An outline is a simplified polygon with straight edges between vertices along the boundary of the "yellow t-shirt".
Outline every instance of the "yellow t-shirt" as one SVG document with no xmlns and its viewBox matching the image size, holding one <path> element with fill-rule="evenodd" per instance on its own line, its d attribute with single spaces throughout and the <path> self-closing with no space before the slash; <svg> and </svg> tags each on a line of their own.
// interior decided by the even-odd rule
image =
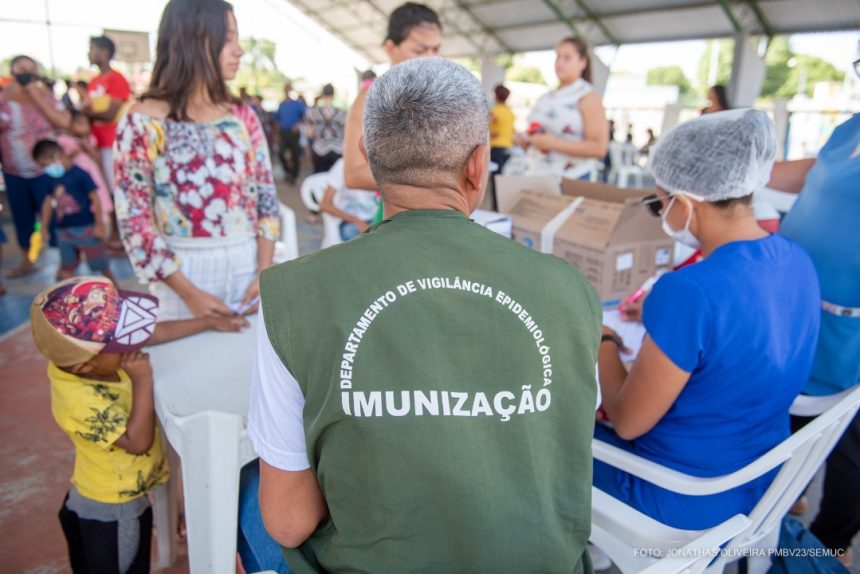
<svg viewBox="0 0 860 574">
<path fill-rule="evenodd" d="M 491 111 L 490 134 L 490 146 L 493 148 L 509 148 L 513 147 L 514 126 L 514 115 L 510 108 L 503 104 L 497 102 Z"/>
<path fill-rule="evenodd" d="M 167 481 L 169 473 L 167 460 L 164 455 L 160 430 L 156 424 L 153 445 L 146 454 L 135 455 L 113 445 L 125 432 L 132 405 L 132 382 L 124 370 L 117 371 L 121 381 L 115 383 L 86 379 L 65 371 L 50 362 L 47 373 L 51 382 L 51 405 L 53 416 L 60 427 L 72 440 L 76 453 L 72 482 L 82 496 L 101 502 L 118 503 L 133 500 Z"/>
</svg>

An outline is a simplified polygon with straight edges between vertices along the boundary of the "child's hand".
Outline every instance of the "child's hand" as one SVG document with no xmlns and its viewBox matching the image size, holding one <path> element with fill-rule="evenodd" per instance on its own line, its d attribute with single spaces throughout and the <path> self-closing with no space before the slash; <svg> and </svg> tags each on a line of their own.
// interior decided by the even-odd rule
<svg viewBox="0 0 860 574">
<path fill-rule="evenodd" d="M 152 370 L 149 356 L 147 353 L 136 351 L 137 352 L 127 353 L 122 356 L 121 362 L 121 366 L 128 374 L 134 383 L 152 382 Z"/>
<path fill-rule="evenodd" d="M 110 235 L 108 231 L 107 226 L 102 222 L 97 222 L 94 227 L 94 235 L 102 241 L 107 241 Z"/>
<path fill-rule="evenodd" d="M 212 330 L 223 332 L 240 332 L 250 327 L 249 321 L 243 317 L 239 316 L 229 316 L 227 317 L 213 317 L 209 318 L 210 328 Z"/>
</svg>

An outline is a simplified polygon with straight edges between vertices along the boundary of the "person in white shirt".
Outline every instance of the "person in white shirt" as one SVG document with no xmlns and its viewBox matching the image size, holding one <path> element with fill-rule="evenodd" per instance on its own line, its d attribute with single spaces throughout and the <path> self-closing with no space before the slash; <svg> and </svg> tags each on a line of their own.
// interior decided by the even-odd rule
<svg viewBox="0 0 860 574">
<path fill-rule="evenodd" d="M 338 159 L 329 171 L 330 180 L 320 204 L 320 210 L 343 220 L 340 227 L 341 240 L 347 241 L 364 232 L 369 226 L 376 215 L 379 205 L 376 192 L 365 190 L 347 188 L 344 184 L 344 164 L 343 159 Z"/>
<path fill-rule="evenodd" d="M 530 175 L 541 175 L 548 174 L 561 175 L 578 164 L 589 159 L 602 159 L 607 154 L 609 129 L 600 95 L 591 84 L 591 67 L 588 46 L 581 38 L 569 37 L 561 41 L 556 47 L 555 69 L 559 82 L 559 87 L 541 97 L 528 117 L 529 134 L 518 134 L 517 143 L 527 149 L 525 160 L 518 167 L 514 161 L 506 173 L 524 173 Z"/>
</svg>

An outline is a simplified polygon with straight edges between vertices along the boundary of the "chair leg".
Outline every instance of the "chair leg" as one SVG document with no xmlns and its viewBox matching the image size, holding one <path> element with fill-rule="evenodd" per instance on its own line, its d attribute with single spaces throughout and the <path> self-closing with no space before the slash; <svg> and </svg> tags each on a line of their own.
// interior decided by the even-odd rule
<svg viewBox="0 0 860 574">
<path fill-rule="evenodd" d="M 175 563 L 178 552 L 177 544 L 178 510 L 179 459 L 172 447 L 166 442 L 168 460 L 171 470 L 171 475 L 168 483 L 155 490 L 153 494 L 154 525 L 157 550 L 156 567 L 160 569 L 170 567 Z"/>
</svg>

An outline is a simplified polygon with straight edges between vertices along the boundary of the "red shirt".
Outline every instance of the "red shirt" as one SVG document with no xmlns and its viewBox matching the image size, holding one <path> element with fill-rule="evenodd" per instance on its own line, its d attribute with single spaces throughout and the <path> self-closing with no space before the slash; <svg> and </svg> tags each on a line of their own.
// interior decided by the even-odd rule
<svg viewBox="0 0 860 574">
<path fill-rule="evenodd" d="M 114 99 L 127 102 L 132 94 L 129 84 L 123 75 L 115 70 L 111 69 L 107 73 L 101 74 L 90 81 L 87 90 L 90 98 L 107 95 Z M 117 125 L 115 120 L 110 122 L 94 121 L 92 127 L 92 133 L 96 139 L 98 148 L 109 148 L 113 146 Z"/>
</svg>

